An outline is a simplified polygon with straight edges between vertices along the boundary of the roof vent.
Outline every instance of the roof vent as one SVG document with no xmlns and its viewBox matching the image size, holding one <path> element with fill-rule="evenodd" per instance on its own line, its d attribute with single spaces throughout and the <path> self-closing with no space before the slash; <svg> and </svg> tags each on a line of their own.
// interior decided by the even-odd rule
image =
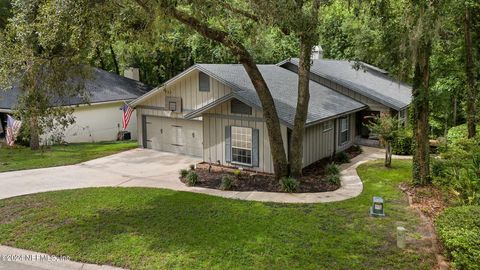
<svg viewBox="0 0 480 270">
<path fill-rule="evenodd" d="M 140 80 L 139 68 L 138 68 L 129 67 L 124 70 L 124 77 L 138 81 Z"/>
<path fill-rule="evenodd" d="M 315 60 L 318 59 L 323 59 L 323 52 L 324 52 L 321 46 L 322 45 L 316 45 L 318 46 L 314 46 L 312 49 L 311 59 Z"/>
</svg>

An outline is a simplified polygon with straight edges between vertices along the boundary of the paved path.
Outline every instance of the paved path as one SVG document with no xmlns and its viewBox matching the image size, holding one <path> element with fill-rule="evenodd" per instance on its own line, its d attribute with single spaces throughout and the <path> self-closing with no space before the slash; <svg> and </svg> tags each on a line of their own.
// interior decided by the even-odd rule
<svg viewBox="0 0 480 270">
<path fill-rule="evenodd" d="M 249 191 L 227 191 L 198 187 L 187 187 L 178 180 L 178 170 L 200 161 L 199 159 L 181 155 L 144 149 L 136 149 L 101 158 L 76 165 L 21 171 L 0 173 L 0 199 L 34 193 L 57 190 L 90 187 L 120 186 L 125 187 L 145 187 L 164 188 L 173 190 L 194 192 L 235 199 L 269 202 L 290 203 L 324 203 L 344 200 L 358 196 L 362 192 L 363 186 L 361 181 L 356 172 L 356 168 L 361 164 L 369 160 L 383 158 L 384 152 L 380 149 L 367 147 L 363 147 L 364 153 L 356 157 L 350 163 L 341 165 L 341 188 L 330 192 L 308 193 L 298 193 L 292 194 L 271 192 Z"/>
</svg>

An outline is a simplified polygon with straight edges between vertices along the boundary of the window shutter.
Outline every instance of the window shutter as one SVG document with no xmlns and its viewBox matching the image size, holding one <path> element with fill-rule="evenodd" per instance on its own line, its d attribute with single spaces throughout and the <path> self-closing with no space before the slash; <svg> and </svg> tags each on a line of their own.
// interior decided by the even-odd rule
<svg viewBox="0 0 480 270">
<path fill-rule="evenodd" d="M 225 161 L 228 163 L 232 162 L 231 161 L 231 126 L 225 126 Z"/>
<path fill-rule="evenodd" d="M 341 139 L 341 128 L 342 130 L 341 123 L 341 118 L 340 118 L 338 119 L 337 120 L 337 127 L 335 132 L 337 132 L 337 144 L 340 145 L 342 144 Z"/>
<path fill-rule="evenodd" d="M 252 166 L 255 167 L 259 167 L 259 130 L 257 129 L 252 129 Z"/>
</svg>

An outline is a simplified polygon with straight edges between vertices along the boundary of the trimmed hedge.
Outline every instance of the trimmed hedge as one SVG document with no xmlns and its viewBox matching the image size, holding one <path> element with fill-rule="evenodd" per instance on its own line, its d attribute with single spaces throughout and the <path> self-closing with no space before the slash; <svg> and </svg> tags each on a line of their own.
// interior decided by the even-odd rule
<svg viewBox="0 0 480 270">
<path fill-rule="evenodd" d="M 439 237 L 442 241 L 455 268 L 461 270 L 475 270 L 480 269 L 480 206 L 460 206 L 446 209 L 438 218 L 436 221 L 436 226 Z"/>
</svg>

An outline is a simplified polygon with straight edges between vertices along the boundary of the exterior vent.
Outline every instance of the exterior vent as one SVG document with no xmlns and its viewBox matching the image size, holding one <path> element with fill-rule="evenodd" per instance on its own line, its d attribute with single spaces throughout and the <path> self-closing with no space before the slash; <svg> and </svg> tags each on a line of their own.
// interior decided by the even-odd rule
<svg viewBox="0 0 480 270">
<path fill-rule="evenodd" d="M 181 97 L 167 97 L 169 96 L 165 97 L 165 109 L 168 111 L 179 113 L 183 112 L 182 111 L 182 102 Z"/>
</svg>

